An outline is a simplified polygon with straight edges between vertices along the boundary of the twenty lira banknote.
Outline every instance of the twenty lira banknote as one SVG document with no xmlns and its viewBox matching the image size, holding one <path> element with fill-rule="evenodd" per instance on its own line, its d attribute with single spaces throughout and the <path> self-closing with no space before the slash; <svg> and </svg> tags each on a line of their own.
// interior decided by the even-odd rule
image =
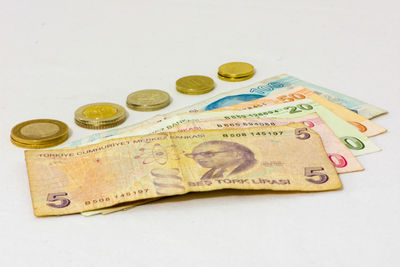
<svg viewBox="0 0 400 267">
<path fill-rule="evenodd" d="M 131 201 L 183 194 L 195 191 L 207 191 L 223 189 L 239 189 L 260 190 L 265 189 L 283 191 L 327 191 L 341 188 L 340 180 L 324 149 L 319 135 L 302 124 L 296 123 L 290 125 L 226 130 L 211 130 L 163 133 L 150 135 L 109 140 L 98 144 L 75 148 L 42 151 L 32 150 L 25 152 L 34 212 L 36 216 L 63 215 L 104 208 Z"/>
<path fill-rule="evenodd" d="M 356 127 L 364 134 L 368 137 L 371 137 L 386 132 L 386 129 L 373 122 L 354 112 L 340 105 L 334 103 L 301 86 L 298 86 L 281 93 L 238 104 L 224 107 L 215 110 L 213 111 L 232 110 L 241 110 L 258 108 L 264 106 L 293 102 L 294 103 L 299 100 L 309 98 L 323 106 L 344 120 Z M 298 112 L 296 109 L 291 112 Z"/>
</svg>

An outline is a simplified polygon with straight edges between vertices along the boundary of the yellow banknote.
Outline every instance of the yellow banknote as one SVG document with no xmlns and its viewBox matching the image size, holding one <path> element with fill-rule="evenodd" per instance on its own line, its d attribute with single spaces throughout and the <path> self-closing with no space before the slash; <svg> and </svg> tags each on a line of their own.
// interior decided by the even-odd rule
<svg viewBox="0 0 400 267">
<path fill-rule="evenodd" d="M 120 203 L 144 199 L 183 194 L 196 191 L 208 191 L 222 189 L 233 189 L 293 191 L 323 191 L 341 188 L 340 180 L 324 149 L 319 135 L 302 124 L 295 123 L 283 126 L 259 127 L 242 129 L 214 130 L 163 133 L 110 140 L 97 144 L 75 148 L 42 151 L 32 150 L 25 153 L 34 212 L 36 216 L 64 215 L 114 206 Z"/>
<path fill-rule="evenodd" d="M 284 92 L 242 103 L 230 106 L 223 107 L 213 111 L 230 110 L 238 110 L 251 109 L 266 106 L 291 102 L 307 98 L 311 99 L 323 106 L 341 118 L 359 129 L 359 131 L 368 137 L 371 137 L 386 132 L 386 129 L 382 127 L 362 116 L 338 104 L 332 102 L 305 88 L 301 86 L 297 86 Z M 296 110 L 292 110 L 289 112 L 296 112 Z"/>
</svg>

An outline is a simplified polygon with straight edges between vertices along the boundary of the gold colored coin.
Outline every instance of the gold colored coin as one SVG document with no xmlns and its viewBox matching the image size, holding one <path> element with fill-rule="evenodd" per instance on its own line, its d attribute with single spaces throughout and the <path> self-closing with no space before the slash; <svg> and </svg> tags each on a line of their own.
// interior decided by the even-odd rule
<svg viewBox="0 0 400 267">
<path fill-rule="evenodd" d="M 242 81 L 247 80 L 253 77 L 253 75 L 241 77 L 236 78 L 226 77 L 219 74 L 218 75 L 219 79 L 226 81 L 233 82 L 238 82 Z"/>
<path fill-rule="evenodd" d="M 39 149 L 53 147 L 58 145 L 62 143 L 66 140 L 68 139 L 68 135 L 64 136 L 64 137 L 57 140 L 53 142 L 46 143 L 40 144 L 41 143 L 36 144 L 22 143 L 17 141 L 12 138 L 10 138 L 11 142 L 15 145 L 24 148 L 35 149 Z"/>
<path fill-rule="evenodd" d="M 116 104 L 110 103 L 94 103 L 86 105 L 79 108 L 75 111 L 75 120 L 76 124 L 82 127 L 90 129 L 104 129 L 114 127 L 123 123 L 126 119 L 126 110 L 121 106 Z"/>
<path fill-rule="evenodd" d="M 169 105 L 171 100 L 170 95 L 166 92 L 161 90 L 151 89 L 147 89 L 145 90 L 140 90 L 128 95 L 126 102 L 127 106 L 132 109 L 140 111 L 153 111 L 161 109 Z"/>
<path fill-rule="evenodd" d="M 213 90 L 214 88 L 214 81 L 210 77 L 198 75 L 193 75 L 189 76 L 186 76 L 181 78 L 176 81 L 176 87 L 177 91 L 178 91 L 185 94 L 193 95 L 204 94 L 209 92 Z"/>
<path fill-rule="evenodd" d="M 75 123 L 79 126 L 88 129 L 106 129 L 110 128 L 115 127 L 121 124 L 126 120 L 124 118 L 124 120 L 111 123 L 103 124 L 96 124 L 84 123 L 77 120 L 75 120 Z"/>
<path fill-rule="evenodd" d="M 117 114 L 118 110 L 112 106 L 106 105 L 94 105 L 96 106 L 91 106 L 83 110 L 83 115 L 91 119 L 106 119 L 111 117 Z"/>
<path fill-rule="evenodd" d="M 68 126 L 64 123 L 60 121 L 48 119 L 37 119 L 23 122 L 17 125 L 12 129 L 10 137 L 12 143 L 18 146 L 26 148 L 43 148 L 55 146 L 65 141 L 68 137 L 69 131 Z"/>
<path fill-rule="evenodd" d="M 254 68 L 251 64 L 243 62 L 230 62 L 232 63 L 227 63 L 220 66 L 218 70 L 218 75 L 228 78 L 237 78 L 248 77 L 248 76 L 252 77 L 254 74 Z"/>
</svg>

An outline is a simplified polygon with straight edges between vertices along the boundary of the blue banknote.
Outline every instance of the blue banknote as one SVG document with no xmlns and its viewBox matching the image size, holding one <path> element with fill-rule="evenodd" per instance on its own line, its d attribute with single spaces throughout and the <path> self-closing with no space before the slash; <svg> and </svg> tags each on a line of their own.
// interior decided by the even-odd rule
<svg viewBox="0 0 400 267">
<path fill-rule="evenodd" d="M 349 96 L 337 92 L 299 79 L 292 76 L 283 74 L 263 81 L 245 88 L 243 88 L 229 92 L 229 95 L 223 96 L 216 100 L 204 106 L 204 109 L 198 109 L 201 110 L 211 110 L 253 100 L 287 90 L 297 86 L 302 86 L 318 94 L 332 102 L 339 104 L 361 115 L 368 119 L 370 119 L 386 113 L 387 111 Z"/>
</svg>

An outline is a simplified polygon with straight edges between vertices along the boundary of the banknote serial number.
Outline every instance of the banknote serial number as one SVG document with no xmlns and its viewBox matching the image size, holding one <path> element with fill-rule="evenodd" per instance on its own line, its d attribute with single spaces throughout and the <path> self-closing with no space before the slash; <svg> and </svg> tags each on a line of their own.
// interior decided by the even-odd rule
<svg viewBox="0 0 400 267">
<path fill-rule="evenodd" d="M 251 132 L 247 133 L 245 132 L 241 133 L 223 134 L 222 136 L 226 138 L 234 137 L 238 137 L 255 136 L 281 136 L 283 135 L 283 131 L 259 131 L 255 132 Z"/>
<path fill-rule="evenodd" d="M 282 110 L 277 109 L 275 110 L 267 111 L 255 113 L 249 114 L 244 114 L 236 115 L 226 116 L 223 118 L 228 119 L 233 119 L 250 118 L 257 118 L 270 115 L 272 114 L 276 114 L 280 112 Z"/>
<path fill-rule="evenodd" d="M 273 122 L 267 123 L 269 122 L 243 122 L 241 123 L 227 123 L 217 124 L 217 127 L 221 128 L 225 127 L 233 127 L 250 126 L 273 126 L 277 125 Z"/>
<path fill-rule="evenodd" d="M 139 190 L 121 193 L 116 194 L 112 197 L 109 196 L 91 200 L 87 200 L 85 201 L 85 205 L 88 205 L 100 203 L 111 201 L 112 198 L 117 199 L 123 199 L 133 197 L 131 196 L 141 195 L 149 192 L 149 189 L 139 189 Z"/>
</svg>

